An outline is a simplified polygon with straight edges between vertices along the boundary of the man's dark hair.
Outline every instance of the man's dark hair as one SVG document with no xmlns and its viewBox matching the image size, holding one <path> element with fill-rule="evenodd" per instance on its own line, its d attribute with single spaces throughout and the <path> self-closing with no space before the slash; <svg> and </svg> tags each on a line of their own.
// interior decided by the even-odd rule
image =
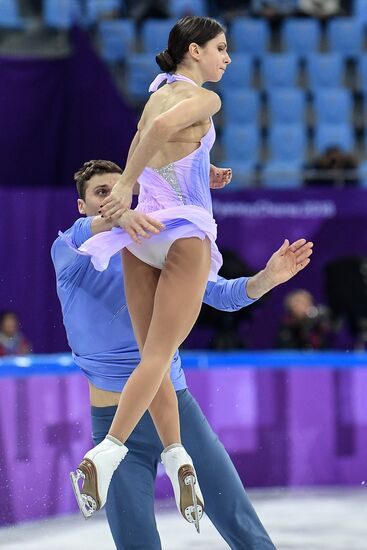
<svg viewBox="0 0 367 550">
<path fill-rule="evenodd" d="M 122 169 L 118 165 L 111 161 L 103 160 L 91 160 L 83 164 L 83 165 L 74 175 L 74 180 L 76 183 L 77 190 L 79 198 L 85 200 L 85 196 L 86 186 L 87 182 L 96 174 L 111 174 L 115 173 L 122 174 Z"/>
</svg>

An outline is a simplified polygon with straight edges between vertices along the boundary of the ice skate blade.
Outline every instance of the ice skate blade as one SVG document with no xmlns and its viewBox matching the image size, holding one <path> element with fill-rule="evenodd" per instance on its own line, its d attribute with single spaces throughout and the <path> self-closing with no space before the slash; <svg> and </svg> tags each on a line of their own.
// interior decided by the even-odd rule
<svg viewBox="0 0 367 550">
<path fill-rule="evenodd" d="M 195 481 L 193 476 L 188 476 L 185 480 L 185 484 L 190 486 L 191 487 L 191 491 L 193 503 L 192 510 L 190 510 L 191 512 L 191 517 L 194 517 L 194 523 L 198 534 L 200 534 L 200 531 L 199 518 L 200 520 L 203 514 L 203 510 L 202 507 L 198 505 L 196 494 L 194 486 L 195 485 Z"/>
<path fill-rule="evenodd" d="M 82 479 L 84 484 L 85 478 L 85 474 L 81 470 L 77 469 L 76 472 L 70 472 L 70 478 L 77 503 L 80 510 L 85 519 L 90 518 L 97 509 L 97 504 L 95 500 L 92 496 L 81 492 L 78 483 L 79 480 Z"/>
<path fill-rule="evenodd" d="M 202 502 L 197 497 L 195 490 L 195 485 L 196 481 L 192 466 L 188 465 L 184 465 L 180 469 L 178 473 L 181 494 L 180 501 L 180 506 L 181 512 L 185 519 L 190 523 L 194 523 L 198 533 L 200 533 L 200 529 L 199 522 L 203 515 L 203 511 L 204 507 Z"/>
</svg>

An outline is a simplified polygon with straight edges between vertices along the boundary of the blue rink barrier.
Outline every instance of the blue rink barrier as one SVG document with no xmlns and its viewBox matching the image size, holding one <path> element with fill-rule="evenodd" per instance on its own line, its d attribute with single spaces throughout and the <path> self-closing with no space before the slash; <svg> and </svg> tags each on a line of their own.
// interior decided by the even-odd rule
<svg viewBox="0 0 367 550">
<path fill-rule="evenodd" d="M 201 369 L 224 368 L 233 369 L 244 368 L 267 369 L 329 368 L 344 369 L 367 368 L 367 353 L 346 351 L 342 352 L 284 351 L 221 352 L 220 352 L 199 351 L 195 352 L 181 352 L 182 364 L 185 369 Z M 9 376 L 22 377 L 36 375 L 63 375 L 81 372 L 73 361 L 71 354 L 66 353 L 47 355 L 32 355 L 0 358 L 0 378 Z"/>
<path fill-rule="evenodd" d="M 367 428 L 367 354 L 347 352 L 267 352 L 217 353 L 200 351 L 182 354 L 188 387 L 198 402 L 210 424 L 230 455 L 241 478 L 247 487 L 345 485 L 360 486 L 366 484 Z M 72 512 L 76 510 L 76 503 L 69 481 L 69 473 L 92 444 L 89 391 L 86 378 L 74 363 L 71 354 L 14 357 L 0 359 L 0 526 Z M 156 498 L 165 498 L 170 492 L 170 484 L 165 476 L 159 475 L 156 484 Z"/>
</svg>

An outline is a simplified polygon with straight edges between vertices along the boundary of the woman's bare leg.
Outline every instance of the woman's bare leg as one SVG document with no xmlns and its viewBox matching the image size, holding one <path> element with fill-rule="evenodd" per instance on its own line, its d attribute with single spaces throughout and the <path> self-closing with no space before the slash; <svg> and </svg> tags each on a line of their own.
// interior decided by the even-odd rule
<svg viewBox="0 0 367 550">
<path fill-rule="evenodd" d="M 199 524 L 204 508 L 204 502 L 191 458 L 181 444 L 178 405 L 176 393 L 170 378 L 170 361 L 167 371 L 159 388 L 148 410 L 152 417 L 164 447 L 162 459 L 167 474 L 171 480 L 178 509 L 186 520 L 195 524 L 197 530 L 200 530 Z M 156 296 L 152 289 L 157 286 L 158 272 L 143 263 L 126 249 L 123 254 L 126 298 L 135 333 L 139 348 L 142 354 L 151 323 Z"/>
<path fill-rule="evenodd" d="M 123 266 L 124 272 L 125 294 L 136 340 L 141 354 L 147 336 L 153 313 L 155 294 L 161 271 L 146 264 L 133 255 L 129 250 L 125 249 L 123 253 Z M 161 440 L 164 447 L 181 442 L 177 396 L 170 379 L 170 367 L 156 395 L 151 404 L 149 410 Z"/>
<path fill-rule="evenodd" d="M 165 448 L 173 444 L 181 443 L 180 421 L 179 418 L 178 404 L 176 392 L 170 378 L 170 363 L 166 374 L 165 374 L 161 384 L 148 410 L 150 414 L 162 442 L 164 448 Z"/>
<path fill-rule="evenodd" d="M 191 459 L 182 446 L 169 447 L 171 442 L 180 443 L 177 398 L 169 377 L 169 370 L 174 352 L 188 335 L 199 313 L 210 267 L 210 243 L 208 239 L 202 241 L 196 238 L 177 240 L 172 246 L 161 274 L 141 262 L 136 264 L 131 289 L 135 286 L 133 323 L 137 338 L 142 347 L 141 362 L 129 379 L 121 395 L 118 407 L 108 435 L 99 445 L 87 452 L 76 471 L 70 475 L 78 505 L 84 516 L 88 517 L 106 503 L 108 489 L 113 473 L 129 450 L 122 444 L 127 439 L 146 410 L 150 410 L 163 442 L 168 447 L 162 454 L 162 460 L 173 485 L 177 506 L 182 515 L 199 530 L 199 522 L 203 512 L 203 500 Z M 83 479 L 83 485 L 79 487 L 79 479 Z M 127 294 L 131 295 L 128 287 Z"/>
<path fill-rule="evenodd" d="M 175 351 L 188 335 L 198 316 L 207 282 L 210 265 L 210 242 L 207 238 L 203 241 L 197 238 L 189 238 L 176 240 L 171 247 L 164 267 L 159 278 L 154 299 L 153 312 L 146 339 L 141 356 L 141 362 L 130 377 L 121 395 L 119 404 L 109 433 L 124 443 L 144 413 L 151 405 L 169 368 Z"/>
</svg>

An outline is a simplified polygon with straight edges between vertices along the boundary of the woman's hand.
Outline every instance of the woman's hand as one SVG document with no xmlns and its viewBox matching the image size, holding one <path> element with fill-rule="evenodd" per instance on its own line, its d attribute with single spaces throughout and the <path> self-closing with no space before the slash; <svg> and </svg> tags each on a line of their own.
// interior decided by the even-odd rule
<svg viewBox="0 0 367 550">
<path fill-rule="evenodd" d="M 232 170 L 229 168 L 219 168 L 213 165 L 210 165 L 210 189 L 220 189 L 224 187 L 229 184 L 232 178 Z"/>
<path fill-rule="evenodd" d="M 121 179 L 120 179 L 113 188 L 109 196 L 104 199 L 101 205 L 99 212 L 103 218 L 110 219 L 114 221 L 118 220 L 126 210 L 130 209 L 132 201 L 133 186 L 126 183 Z"/>
<path fill-rule="evenodd" d="M 132 237 L 133 241 L 140 244 L 142 240 L 138 237 L 150 238 L 150 233 L 157 234 L 165 228 L 164 224 L 145 214 L 137 211 L 128 209 L 121 216 L 117 224 L 117 225 L 121 227 Z"/>
</svg>

